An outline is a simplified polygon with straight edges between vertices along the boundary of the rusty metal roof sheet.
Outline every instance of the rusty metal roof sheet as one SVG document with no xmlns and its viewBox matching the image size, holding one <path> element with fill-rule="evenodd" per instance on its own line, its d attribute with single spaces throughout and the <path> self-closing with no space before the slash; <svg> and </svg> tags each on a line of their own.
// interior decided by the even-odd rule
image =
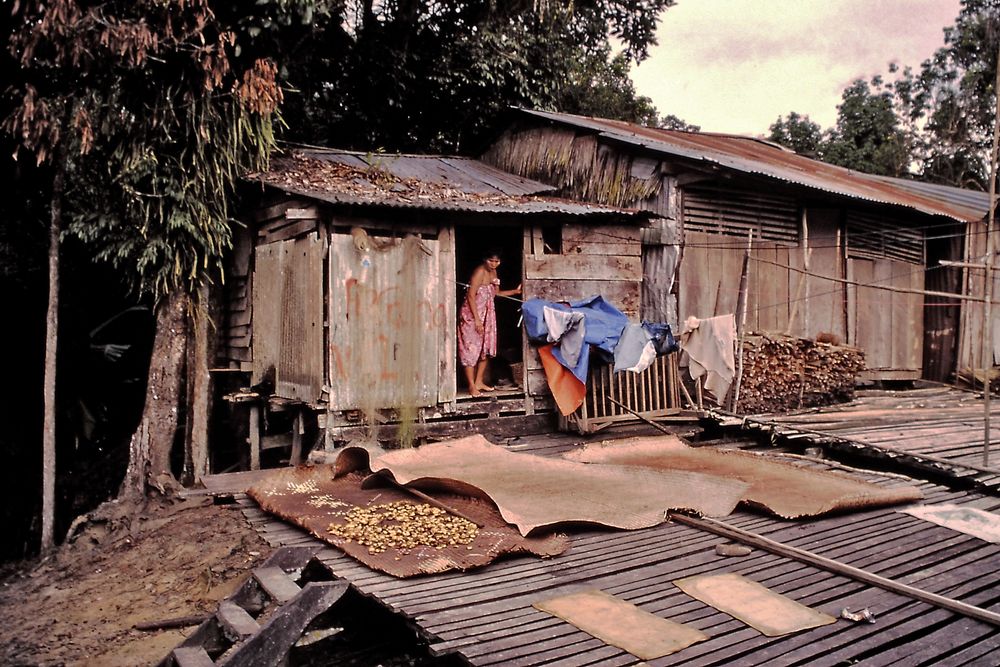
<svg viewBox="0 0 1000 667">
<path fill-rule="evenodd" d="M 985 217 L 989 210 L 989 194 L 986 192 L 920 181 L 882 176 L 873 177 L 888 182 L 903 189 L 920 194 L 925 195 L 979 212 L 979 218 Z"/>
<path fill-rule="evenodd" d="M 559 113 L 519 109 L 521 113 L 553 122 L 595 132 L 606 139 L 665 155 L 675 156 L 704 164 L 767 177 L 854 199 L 909 208 L 926 214 L 944 216 L 966 222 L 980 219 L 985 215 L 982 207 L 952 193 L 943 193 L 934 188 L 921 188 L 904 186 L 901 179 L 886 179 L 828 164 L 802 156 L 766 140 L 743 136 L 658 129 L 645 127 L 625 122 Z"/>
<path fill-rule="evenodd" d="M 631 219 L 638 223 L 654 216 L 647 211 L 629 210 L 539 195 L 555 190 L 551 186 L 502 171 L 471 158 L 442 156 L 366 153 L 329 149 L 297 149 L 275 159 L 267 172 L 248 175 L 248 180 L 255 180 L 287 192 L 331 203 L 344 205 L 507 214 L 554 214 L 606 218 Z"/>
</svg>

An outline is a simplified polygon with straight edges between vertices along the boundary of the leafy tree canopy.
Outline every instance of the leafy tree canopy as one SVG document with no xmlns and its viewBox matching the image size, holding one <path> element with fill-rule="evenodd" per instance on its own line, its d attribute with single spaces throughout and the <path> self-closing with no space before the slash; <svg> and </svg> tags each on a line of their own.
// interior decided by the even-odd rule
<svg viewBox="0 0 1000 667">
<path fill-rule="evenodd" d="M 39 163 L 52 162 L 55 170 L 66 170 L 66 206 L 72 232 L 95 244 L 98 256 L 118 265 L 140 290 L 161 296 L 175 289 L 192 290 L 217 264 L 229 241 L 228 200 L 242 171 L 262 166 L 273 144 L 272 118 L 282 97 L 274 61 L 243 47 L 238 7 L 225 14 L 207 0 L 52 0 L 24 3 L 8 45 L 21 67 L 12 91 L 13 107 L 3 126 Z M 302 0 L 283 0 L 281 7 L 264 5 L 262 14 L 302 14 L 310 5 Z"/>
<path fill-rule="evenodd" d="M 795 112 L 771 125 L 771 139 L 805 154 L 811 154 L 825 161 L 866 172 L 898 176 L 911 174 L 929 181 L 968 188 L 986 189 L 989 166 L 988 156 L 996 108 L 994 86 L 1000 42 L 1000 0 L 963 0 L 955 24 L 944 30 L 944 45 L 917 68 L 888 66 L 888 78 L 875 77 L 869 82 L 856 80 L 844 92 L 836 126 L 817 135 L 820 128 L 804 126 Z"/>
<path fill-rule="evenodd" d="M 630 62 L 642 60 L 655 40 L 656 19 L 674 0 L 550 0 L 546 2 L 471 0 L 376 2 L 368 0 L 354 4 L 331 5 L 315 21 L 315 28 L 289 51 L 281 72 L 294 92 L 286 96 L 287 138 L 308 143 L 369 149 L 471 151 L 494 130 L 493 124 L 509 106 L 549 109 L 649 123 L 656 121 L 656 110 L 648 99 L 637 96 L 627 73 Z M 621 55 L 614 55 L 611 38 L 625 47 Z"/>
<path fill-rule="evenodd" d="M 790 148 L 797 153 L 811 157 L 818 157 L 819 147 L 823 137 L 819 124 L 810 120 L 808 115 L 801 115 L 796 112 L 790 112 L 786 118 L 779 117 L 769 128 L 769 140 Z"/>
</svg>

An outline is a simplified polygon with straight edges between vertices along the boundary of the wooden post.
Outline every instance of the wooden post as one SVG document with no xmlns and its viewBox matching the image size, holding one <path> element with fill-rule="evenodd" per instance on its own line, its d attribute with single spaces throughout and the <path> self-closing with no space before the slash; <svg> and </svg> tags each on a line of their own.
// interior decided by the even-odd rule
<svg viewBox="0 0 1000 667">
<path fill-rule="evenodd" d="M 985 329 L 983 337 L 984 345 L 983 364 L 984 380 L 984 436 L 983 465 L 988 468 L 991 442 L 991 418 L 990 414 L 991 392 L 991 384 L 990 377 L 993 366 L 993 334 L 992 311 L 993 285 L 993 267 L 995 259 L 995 234 L 993 229 L 995 219 L 997 164 L 998 143 L 1000 143 L 1000 125 L 995 114 L 991 151 L 991 162 L 989 192 L 990 205 L 987 217 L 986 242 L 987 254 L 985 264 L 985 274 L 984 297 L 985 301 L 983 325 Z M 995 76 L 995 95 L 997 103 L 1000 104 L 1000 65 L 998 65 Z M 1000 49 L 998 49 L 998 58 L 1000 58 Z"/>
<path fill-rule="evenodd" d="M 187 428 L 187 448 L 190 459 L 191 469 L 187 471 L 188 482 L 196 482 L 211 471 L 208 448 L 210 415 L 212 404 L 212 378 L 209 369 L 211 356 L 210 329 L 210 300 L 212 296 L 208 287 L 204 285 L 199 288 L 199 297 L 189 316 L 193 333 L 193 340 L 188 351 L 188 407 L 190 416 Z"/>
<path fill-rule="evenodd" d="M 735 413 L 737 409 L 743 373 L 743 364 L 744 332 L 748 307 L 748 292 L 749 286 L 748 276 L 752 244 L 753 232 L 751 229 L 748 234 L 748 240 L 743 262 L 737 306 L 737 319 L 736 323 L 738 344 L 736 352 L 737 356 L 736 361 L 737 365 L 735 383 L 730 410 Z"/>
<path fill-rule="evenodd" d="M 297 466 L 302 464 L 302 445 L 305 428 L 304 407 L 296 412 L 296 414 L 293 425 L 292 440 L 290 459 L 289 463 L 293 466 Z"/>
<path fill-rule="evenodd" d="M 255 403 L 250 406 L 248 425 L 250 453 L 250 470 L 260 470 L 261 436 L 260 430 L 261 426 L 261 409 L 259 405 Z"/>
<path fill-rule="evenodd" d="M 810 268 L 811 249 L 809 245 L 808 220 L 807 209 L 802 209 L 802 245 L 803 265 L 804 275 L 806 276 L 805 287 L 802 305 L 803 319 L 803 337 L 810 337 L 810 311 L 811 287 L 808 279 Z"/>
</svg>

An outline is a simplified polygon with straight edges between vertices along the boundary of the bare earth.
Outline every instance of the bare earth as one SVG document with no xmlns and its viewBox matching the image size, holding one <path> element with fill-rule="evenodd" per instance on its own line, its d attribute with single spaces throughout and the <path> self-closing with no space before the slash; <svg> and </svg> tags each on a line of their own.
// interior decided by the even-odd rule
<svg viewBox="0 0 1000 667">
<path fill-rule="evenodd" d="M 248 576 L 250 568 L 268 556 L 271 548 L 258 537 L 233 505 L 212 506 L 208 499 L 150 503 L 132 522 L 121 518 L 91 525 L 73 542 L 46 559 L 25 564 L 0 578 L 0 665 L 137 665 L 158 663 L 194 627 L 145 633 L 132 628 L 137 623 L 214 612 L 219 600 L 233 592 Z"/>
</svg>

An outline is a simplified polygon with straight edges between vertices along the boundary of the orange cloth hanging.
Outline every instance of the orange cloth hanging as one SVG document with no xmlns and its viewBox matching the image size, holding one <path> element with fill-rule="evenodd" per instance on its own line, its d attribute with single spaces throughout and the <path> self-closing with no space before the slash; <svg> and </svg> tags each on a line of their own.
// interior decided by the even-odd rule
<svg viewBox="0 0 1000 667">
<path fill-rule="evenodd" d="M 586 385 L 575 377 L 572 372 L 555 359 L 552 353 L 553 344 L 538 347 L 539 354 L 550 390 L 562 415 L 566 416 L 573 413 L 583 403 L 586 391 Z"/>
</svg>

